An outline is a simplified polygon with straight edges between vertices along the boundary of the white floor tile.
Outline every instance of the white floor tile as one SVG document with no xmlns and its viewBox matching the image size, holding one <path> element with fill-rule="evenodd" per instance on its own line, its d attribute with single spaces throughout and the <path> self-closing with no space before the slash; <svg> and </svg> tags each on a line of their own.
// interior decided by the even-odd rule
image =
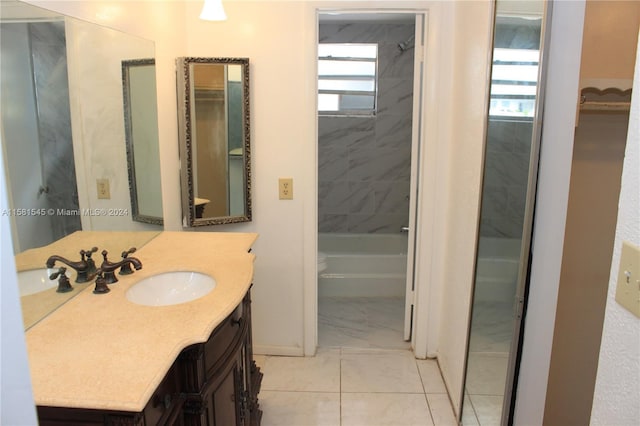
<svg viewBox="0 0 640 426">
<path fill-rule="evenodd" d="M 509 353 L 513 332 L 513 303 L 499 302 L 479 301 L 474 304 L 473 316 L 471 325 L 472 329 L 469 346 L 470 351 L 481 352 L 498 352 Z"/>
<path fill-rule="evenodd" d="M 479 426 L 478 420 L 472 403 L 468 395 L 465 395 L 462 416 L 462 426 Z"/>
<path fill-rule="evenodd" d="M 446 394 L 447 392 L 437 361 L 432 359 L 428 359 L 426 360 L 416 360 L 417 364 L 424 388 L 427 394 Z"/>
<path fill-rule="evenodd" d="M 409 349 L 411 343 L 404 341 L 404 298 L 390 297 L 324 297 L 318 299 L 318 342 L 321 347 L 369 347 L 403 349 Z"/>
<path fill-rule="evenodd" d="M 418 426 L 433 425 L 424 394 L 370 393 L 343 393 L 342 398 L 342 426 Z"/>
<path fill-rule="evenodd" d="M 427 399 L 434 425 L 437 426 L 457 426 L 457 421 L 452 408 L 449 398 L 447 394 L 427 394 Z"/>
<path fill-rule="evenodd" d="M 479 425 L 484 426 L 499 426 L 501 418 L 503 397 L 501 396 L 473 395 L 469 395 L 473 405 Z"/>
<path fill-rule="evenodd" d="M 387 392 L 410 393 L 424 393 L 422 385 L 415 360 L 407 356 L 405 351 L 392 352 L 361 355 L 347 353 L 342 355 L 341 369 L 342 379 L 342 392 Z"/>
<path fill-rule="evenodd" d="M 508 356 L 506 355 L 469 352 L 466 386 L 466 391 L 471 395 L 490 395 L 499 396 L 504 394 L 508 364 Z"/>
<path fill-rule="evenodd" d="M 315 357 L 288 357 L 270 356 L 266 358 L 262 371 L 264 375 L 262 386 L 262 390 L 301 391 L 330 392 L 340 392 L 340 349 L 324 349 L 318 351 Z"/>
<path fill-rule="evenodd" d="M 263 411 L 262 426 L 335 426 L 340 425 L 340 393 L 296 392 L 269 391 L 261 391 L 259 395 L 260 406 Z"/>
</svg>

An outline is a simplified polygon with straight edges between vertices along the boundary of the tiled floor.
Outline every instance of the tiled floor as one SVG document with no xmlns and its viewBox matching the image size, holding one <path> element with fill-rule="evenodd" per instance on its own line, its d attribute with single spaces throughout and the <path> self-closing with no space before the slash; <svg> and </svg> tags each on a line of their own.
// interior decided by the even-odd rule
<svg viewBox="0 0 640 426">
<path fill-rule="evenodd" d="M 259 401 L 263 410 L 263 425 L 302 426 L 328 425 L 333 426 L 364 426 L 457 425 L 436 360 L 416 360 L 410 350 L 410 343 L 403 341 L 404 298 L 355 298 L 319 298 L 319 349 L 316 357 L 291 357 L 255 356 L 265 375 Z M 474 310 L 474 330 L 471 340 L 471 347 L 462 425 L 469 426 L 499 426 L 511 330 L 511 325 L 504 322 L 502 312 L 511 306 L 488 304 Z"/>
<path fill-rule="evenodd" d="M 318 305 L 319 318 L 318 323 L 319 346 L 326 347 L 375 348 L 392 349 L 410 349 L 410 343 L 403 340 L 404 325 L 404 298 L 392 297 L 351 297 L 345 298 L 333 297 L 319 298 Z"/>
<path fill-rule="evenodd" d="M 499 425 L 502 412 L 502 406 L 508 363 L 508 359 L 513 329 L 513 323 L 504 319 L 512 317 L 513 307 L 511 303 L 491 302 L 481 302 L 476 304 L 473 315 L 469 357 L 463 414 L 463 426 L 490 426 Z"/>
<path fill-rule="evenodd" d="M 265 375 L 260 394 L 260 404 L 263 411 L 263 426 L 301 426 L 366 426 L 457 425 L 436 360 L 416 360 L 411 352 L 407 350 L 320 348 L 315 357 L 293 357 L 255 356 Z"/>
<path fill-rule="evenodd" d="M 416 360 L 410 350 L 410 344 L 403 339 L 404 303 L 403 298 L 321 298 L 319 302 L 319 348 L 316 357 L 291 357 L 257 356 L 257 361 L 262 367 L 264 377 L 260 398 L 264 426 L 313 426 L 317 425 L 340 426 L 366 426 L 457 425 L 436 360 Z"/>
</svg>

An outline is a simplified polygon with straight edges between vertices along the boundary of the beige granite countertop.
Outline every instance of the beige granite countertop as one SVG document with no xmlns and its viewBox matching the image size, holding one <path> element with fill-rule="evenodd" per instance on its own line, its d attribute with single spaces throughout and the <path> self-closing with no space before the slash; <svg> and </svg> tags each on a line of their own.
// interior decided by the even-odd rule
<svg viewBox="0 0 640 426">
<path fill-rule="evenodd" d="M 91 255 L 98 267 L 102 261 L 101 250 L 106 249 L 110 254 L 109 259 L 119 259 L 121 252 L 132 247 L 140 248 L 158 235 L 159 231 L 137 231 L 133 232 L 113 231 L 77 231 L 46 246 L 30 249 L 15 255 L 16 269 L 20 271 L 45 268 L 46 260 L 54 254 L 64 257 L 72 261 L 80 260 L 79 250 L 83 249 L 88 250 L 95 246 L 99 245 L 99 251 Z M 66 271 L 74 290 L 67 293 L 57 293 L 55 288 L 21 297 L 22 316 L 25 329 L 29 328 L 71 299 L 88 286 L 92 286 L 92 283 L 78 284 L 74 282 L 76 273 L 69 267 Z M 58 262 L 55 267 L 65 266 Z"/>
<path fill-rule="evenodd" d="M 141 412 L 158 385 L 181 351 L 191 344 L 205 342 L 218 324 L 231 313 L 240 302 L 252 283 L 254 255 L 247 252 L 257 238 L 257 234 L 227 233 L 163 232 L 134 254 L 143 264 L 143 268 L 111 285 L 110 293 L 98 295 L 92 293 L 93 284 L 26 332 L 26 338 L 34 397 L 36 405 L 133 411 Z M 144 278 L 168 271 L 195 271 L 211 275 L 216 281 L 216 286 L 210 293 L 199 299 L 178 305 L 155 307 L 141 306 L 128 301 L 125 296 L 127 289 Z"/>
</svg>

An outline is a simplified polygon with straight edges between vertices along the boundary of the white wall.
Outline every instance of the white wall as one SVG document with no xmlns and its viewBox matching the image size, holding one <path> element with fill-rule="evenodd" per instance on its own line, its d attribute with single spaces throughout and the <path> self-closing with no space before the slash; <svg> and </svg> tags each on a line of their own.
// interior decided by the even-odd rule
<svg viewBox="0 0 640 426">
<path fill-rule="evenodd" d="M 37 424 L 36 413 L 34 408 L 32 390 L 28 368 L 26 347 L 24 337 L 22 317 L 19 300 L 16 271 L 11 240 L 9 217 L 5 215 L 0 215 L 0 335 L 2 339 L 0 346 L 0 425 L 28 426 Z M 9 208 L 7 197 L 5 174 L 0 172 L 0 211 Z M 0 150 L 0 164 L 3 164 L 4 153 Z"/>
<path fill-rule="evenodd" d="M 635 69 L 634 87 L 623 170 L 616 234 L 614 246 L 600 355 L 590 423 L 594 425 L 636 425 L 640 416 L 640 320 L 615 301 L 615 292 L 620 260 L 620 251 L 623 240 L 640 247 L 640 97 L 637 91 L 640 87 L 640 48 L 638 48 Z"/>
<path fill-rule="evenodd" d="M 525 330 L 523 338 L 523 349 L 516 400 L 515 425 L 540 425 L 543 419 L 560 275 L 570 178 L 580 66 L 580 57 L 584 16 L 584 0 L 568 2 L 562 1 L 554 2 L 550 28 L 551 34 L 550 47 L 546 52 L 548 63 L 548 76 L 545 94 L 542 139 L 532 249 L 532 257 L 529 298 L 525 320 Z"/>
<path fill-rule="evenodd" d="M 107 209 L 106 214 L 81 214 L 82 230 L 155 230 L 159 228 L 133 221 L 130 196 L 126 151 L 121 60 L 151 58 L 154 54 L 153 42 L 110 29 L 98 27 L 92 23 L 74 19 L 66 19 L 65 26 L 69 83 L 69 93 L 79 204 L 81 208 L 94 210 Z M 110 188 L 110 199 L 98 199 L 96 179 L 108 179 Z M 113 214 L 109 214 L 110 209 L 114 210 Z"/>
<path fill-rule="evenodd" d="M 489 86 L 487 82 L 490 68 L 492 5 L 488 2 L 461 2 L 455 4 L 452 17 L 453 39 L 451 94 L 451 110 L 441 118 L 450 120 L 449 135 L 440 141 L 443 150 L 442 157 L 447 163 L 441 169 L 440 184 L 444 184 L 441 205 L 432 206 L 442 217 L 435 219 L 440 223 L 435 227 L 443 234 L 436 240 L 439 244 L 436 250 L 441 251 L 440 259 L 432 265 L 440 274 L 431 284 L 436 294 L 440 293 L 440 300 L 436 302 L 441 313 L 439 320 L 439 337 L 437 343 L 437 356 L 455 411 L 459 412 L 462 393 L 468 329 L 478 225 L 482 168 Z"/>
</svg>

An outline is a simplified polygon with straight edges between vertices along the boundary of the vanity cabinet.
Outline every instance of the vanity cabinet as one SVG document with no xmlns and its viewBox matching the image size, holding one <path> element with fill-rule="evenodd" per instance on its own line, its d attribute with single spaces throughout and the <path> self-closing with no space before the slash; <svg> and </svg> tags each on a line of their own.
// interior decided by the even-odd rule
<svg viewBox="0 0 640 426">
<path fill-rule="evenodd" d="M 182 388 L 186 398 L 183 410 L 184 424 L 190 426 L 200 425 L 213 426 L 252 426 L 260 424 L 261 414 L 257 397 L 263 375 L 253 359 L 251 332 L 251 321 L 250 296 L 248 292 L 242 303 L 214 331 L 207 342 L 190 346 L 182 352 L 177 361 L 182 381 Z"/>
<path fill-rule="evenodd" d="M 171 367 L 142 412 L 137 413 L 116 411 L 37 406 L 40 426 L 55 425 L 126 425 L 145 426 L 149 425 L 259 426 L 262 413 L 259 407 L 258 396 L 263 375 L 253 359 L 251 324 L 251 306 L 250 291 L 232 313 L 216 327 L 206 342 L 192 345 L 183 350 Z"/>
</svg>

